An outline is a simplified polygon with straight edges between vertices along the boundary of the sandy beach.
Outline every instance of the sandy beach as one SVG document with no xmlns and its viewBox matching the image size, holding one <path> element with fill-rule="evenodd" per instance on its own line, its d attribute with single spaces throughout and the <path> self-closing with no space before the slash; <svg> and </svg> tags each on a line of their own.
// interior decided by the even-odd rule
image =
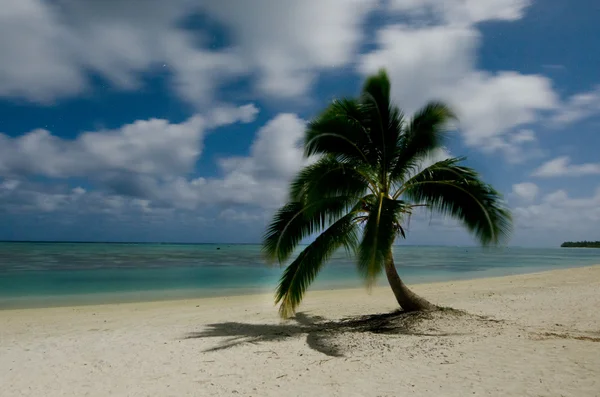
<svg viewBox="0 0 600 397">
<path fill-rule="evenodd" d="M 0 311 L 0 383 L 3 397 L 22 396 L 333 396 L 600 396 L 600 266 L 525 275 L 413 286 L 415 290 L 439 304 L 461 310 L 446 310 L 428 315 L 410 316 L 384 315 L 396 309 L 391 291 L 385 288 L 374 289 L 370 295 L 364 290 L 310 291 L 296 318 L 282 323 L 269 295 L 144 303 Z M 384 314 L 367 318 L 356 316 Z"/>
</svg>

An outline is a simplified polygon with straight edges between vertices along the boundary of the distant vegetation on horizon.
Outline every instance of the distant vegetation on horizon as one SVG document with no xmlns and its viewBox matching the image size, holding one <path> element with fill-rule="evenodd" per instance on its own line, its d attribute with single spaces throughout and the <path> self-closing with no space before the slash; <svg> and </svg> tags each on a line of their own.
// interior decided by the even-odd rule
<svg viewBox="0 0 600 397">
<path fill-rule="evenodd" d="M 580 241 L 576 242 L 565 242 L 561 244 L 561 247 L 575 247 L 596 248 L 600 248 L 600 241 Z"/>
</svg>

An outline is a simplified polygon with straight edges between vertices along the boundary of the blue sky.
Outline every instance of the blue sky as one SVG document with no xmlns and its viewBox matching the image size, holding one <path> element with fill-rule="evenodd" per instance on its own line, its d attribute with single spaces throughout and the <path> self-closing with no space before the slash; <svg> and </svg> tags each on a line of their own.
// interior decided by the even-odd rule
<svg viewBox="0 0 600 397">
<path fill-rule="evenodd" d="M 554 246 L 565 240 L 600 239 L 600 45 L 599 6 L 595 1 L 457 0 L 299 0 L 150 1 L 141 9 L 138 1 L 7 0 L 0 19 L 0 239 L 209 242 L 258 242 L 268 218 L 285 199 L 286 183 L 304 163 L 297 145 L 305 123 L 333 98 L 356 94 L 365 76 L 384 66 L 391 76 L 394 100 L 409 114 L 431 99 L 443 99 L 455 108 L 461 120 L 443 155 L 468 155 L 468 162 L 504 193 L 514 213 L 516 227 L 511 246 Z M 469 236 L 453 221 L 423 212 L 410 221 L 408 244 L 473 244 Z"/>
</svg>

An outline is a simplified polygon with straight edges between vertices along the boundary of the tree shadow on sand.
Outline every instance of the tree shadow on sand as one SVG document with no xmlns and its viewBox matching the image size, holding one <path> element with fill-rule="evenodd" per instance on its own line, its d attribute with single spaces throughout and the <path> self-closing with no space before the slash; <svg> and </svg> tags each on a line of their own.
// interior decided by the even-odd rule
<svg viewBox="0 0 600 397">
<path fill-rule="evenodd" d="M 362 333 L 410 335 L 424 337 L 462 335 L 454 333 L 445 333 L 430 329 L 425 332 L 417 325 L 424 320 L 430 320 L 433 314 L 428 312 L 422 313 L 407 313 L 398 311 L 390 313 L 370 315 L 345 319 L 338 321 L 329 321 L 322 317 L 299 313 L 290 321 L 279 324 L 253 324 L 234 322 L 226 322 L 207 325 L 205 330 L 188 334 L 184 339 L 223 337 L 228 339 L 213 347 L 204 351 L 208 352 L 223 350 L 247 343 L 256 344 L 263 342 L 280 341 L 306 334 L 306 343 L 311 349 L 332 357 L 343 357 L 343 350 L 335 336 L 341 333 Z M 462 312 L 452 310 L 452 315 L 458 315 Z"/>
</svg>

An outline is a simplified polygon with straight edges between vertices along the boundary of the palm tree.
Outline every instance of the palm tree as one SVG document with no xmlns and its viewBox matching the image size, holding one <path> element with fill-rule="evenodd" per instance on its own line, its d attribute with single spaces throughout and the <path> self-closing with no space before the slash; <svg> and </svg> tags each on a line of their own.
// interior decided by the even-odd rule
<svg viewBox="0 0 600 397">
<path fill-rule="evenodd" d="M 407 121 L 399 108 L 390 102 L 390 83 L 385 70 L 367 78 L 359 98 L 336 100 L 319 116 L 308 124 L 303 143 L 305 156 L 317 159 L 301 170 L 290 185 L 288 202 L 275 215 L 264 236 L 263 251 L 270 262 L 284 263 L 303 239 L 321 232 L 287 267 L 281 277 L 276 294 L 276 303 L 280 303 L 280 315 L 285 318 L 293 315 L 305 292 L 324 264 L 341 246 L 356 256 L 359 271 L 370 287 L 383 269 L 399 305 L 406 311 L 432 310 L 436 307 L 410 290 L 398 276 L 392 253 L 392 245 L 397 237 L 406 237 L 403 225 L 416 207 L 427 207 L 433 211 L 456 218 L 484 245 L 499 244 L 511 231 L 511 215 L 504 205 L 500 194 L 491 186 L 482 181 L 476 171 L 460 164 L 465 158 L 448 158 L 419 170 L 424 160 L 443 147 L 448 123 L 456 117 L 447 105 L 432 101 Z"/>
</svg>

